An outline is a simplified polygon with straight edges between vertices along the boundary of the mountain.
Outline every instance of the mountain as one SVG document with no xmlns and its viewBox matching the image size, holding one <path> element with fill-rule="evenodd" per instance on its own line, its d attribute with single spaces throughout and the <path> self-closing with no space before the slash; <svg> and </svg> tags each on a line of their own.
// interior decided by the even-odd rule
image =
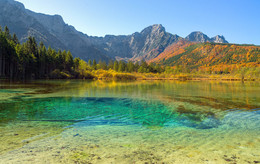
<svg viewBox="0 0 260 164">
<path fill-rule="evenodd" d="M 25 8 L 22 3 L 11 0 L 0 0 L 0 27 L 8 26 L 11 31 L 17 34 L 18 37 L 21 42 L 25 42 L 28 36 L 34 36 L 38 42 L 42 41 L 46 46 L 50 46 L 56 49 L 69 50 L 71 51 L 74 57 L 79 57 L 84 60 L 93 59 L 99 60 L 101 59 L 107 61 L 111 59 L 139 61 L 140 60 L 151 60 L 158 57 L 167 47 L 181 40 L 187 40 L 193 42 L 205 42 L 228 43 L 223 36 L 218 36 L 211 38 L 200 32 L 194 32 L 189 35 L 185 39 L 179 36 L 168 33 L 162 25 L 158 24 L 153 25 L 146 28 L 140 32 L 136 32 L 130 35 L 119 35 L 121 36 L 107 35 L 104 37 L 97 37 L 89 36 L 78 31 L 72 26 L 65 23 L 61 16 L 57 15 L 47 15 L 39 13 L 36 13 Z"/>
<path fill-rule="evenodd" d="M 0 14 L 0 25 L 3 27 L 7 25 L 10 30 L 11 31 L 16 33 L 21 42 L 24 42 L 27 38 L 27 37 L 31 35 L 36 37 L 37 39 L 42 41 L 47 44 L 47 43 L 53 46 L 61 49 L 65 49 L 65 45 L 47 31 L 48 30 L 44 28 L 44 26 L 39 23 L 35 20 L 35 18 L 28 16 L 24 7 L 23 4 L 10 0 L 1 0 L 0 3 L 0 9 L 1 7 Z"/>
<path fill-rule="evenodd" d="M 206 42 L 221 43 L 229 43 L 225 40 L 224 36 L 217 35 L 217 36 L 210 38 L 206 35 L 201 32 L 197 31 L 196 31 L 194 32 L 193 32 L 186 37 L 185 39 L 188 41 L 195 42 L 199 42 L 203 43 Z"/>
<path fill-rule="evenodd" d="M 118 36 L 108 35 L 103 38 L 99 38 L 99 40 L 94 42 L 100 47 L 100 48 L 104 50 L 106 54 L 112 58 L 129 60 L 130 59 L 135 61 L 136 60 L 146 59 L 147 60 L 155 57 L 159 55 L 166 47 L 179 40 L 180 38 L 179 36 L 170 34 L 166 32 L 164 27 L 163 26 L 159 24 L 155 24 L 146 28 L 139 33 L 140 32 L 137 32 L 131 35 L 125 36 Z"/>
<path fill-rule="evenodd" d="M 216 36 L 212 38 L 211 37 L 211 42 L 216 43 L 227 43 L 229 42 L 225 40 L 224 36 L 216 35 L 218 36 Z"/>
</svg>

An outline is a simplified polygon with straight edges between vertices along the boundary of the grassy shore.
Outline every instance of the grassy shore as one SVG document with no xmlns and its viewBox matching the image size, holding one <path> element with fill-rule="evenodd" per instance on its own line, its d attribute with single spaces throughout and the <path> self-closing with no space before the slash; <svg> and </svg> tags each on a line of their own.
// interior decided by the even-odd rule
<svg viewBox="0 0 260 164">
<path fill-rule="evenodd" d="M 215 74 L 182 74 L 184 73 L 178 74 L 158 73 L 122 73 L 116 72 L 112 70 L 107 71 L 105 70 L 95 70 L 95 71 L 88 72 L 93 75 L 94 79 L 103 80 L 114 80 L 118 81 L 135 80 L 178 80 L 182 81 L 191 80 L 211 80 L 232 81 L 260 81 L 260 79 L 259 75 L 257 76 L 244 75 L 236 74 L 221 74 L 223 75 Z"/>
</svg>

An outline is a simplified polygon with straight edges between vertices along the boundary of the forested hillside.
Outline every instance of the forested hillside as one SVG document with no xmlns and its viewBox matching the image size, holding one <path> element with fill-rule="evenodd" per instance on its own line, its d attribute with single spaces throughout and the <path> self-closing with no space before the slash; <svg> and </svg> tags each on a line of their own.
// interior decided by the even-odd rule
<svg viewBox="0 0 260 164">
<path fill-rule="evenodd" d="M 184 69 L 200 71 L 209 71 L 209 72 L 213 71 L 217 73 L 230 73 L 234 69 L 245 67 L 259 67 L 260 63 L 260 46 L 246 45 L 225 44 L 211 43 L 197 43 L 184 41 L 180 41 L 180 42 L 173 44 L 170 46 L 156 58 L 150 61 L 161 64 L 166 66 L 177 67 L 181 67 Z"/>
</svg>

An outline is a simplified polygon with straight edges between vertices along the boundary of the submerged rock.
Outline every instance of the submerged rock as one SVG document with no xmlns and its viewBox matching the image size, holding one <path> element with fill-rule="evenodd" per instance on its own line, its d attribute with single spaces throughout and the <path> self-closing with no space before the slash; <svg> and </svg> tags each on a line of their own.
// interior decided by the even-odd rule
<svg viewBox="0 0 260 164">
<path fill-rule="evenodd" d="M 217 119 L 213 117 L 209 117 L 204 120 L 199 124 L 198 124 L 196 128 L 201 129 L 205 129 L 218 128 L 216 127 L 220 126 L 221 122 Z"/>
</svg>

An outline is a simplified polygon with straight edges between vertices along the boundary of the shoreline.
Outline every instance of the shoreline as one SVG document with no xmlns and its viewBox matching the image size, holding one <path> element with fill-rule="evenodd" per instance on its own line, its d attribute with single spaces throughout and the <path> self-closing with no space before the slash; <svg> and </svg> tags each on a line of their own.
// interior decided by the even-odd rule
<svg viewBox="0 0 260 164">
<path fill-rule="evenodd" d="M 170 80 L 185 81 L 254 81 L 256 82 L 260 80 L 258 79 L 247 79 L 241 80 L 243 79 L 227 78 L 190 78 L 183 80 L 185 79 L 173 78 L 141 78 L 136 80 Z"/>
<path fill-rule="evenodd" d="M 219 75 L 170 75 L 162 75 L 165 76 L 169 76 L 167 77 L 160 77 L 159 78 L 157 74 L 140 74 L 122 73 L 118 73 L 108 77 L 104 76 L 101 74 L 94 74 L 94 78 L 48 78 L 32 79 L 28 79 L 24 80 L 20 79 L 0 78 L 0 81 L 25 81 L 46 80 L 87 80 L 94 81 L 98 80 L 105 81 L 143 81 L 141 80 L 148 81 L 162 81 L 166 80 L 175 81 L 239 81 L 243 82 L 245 81 L 256 82 L 260 82 L 260 78 L 243 78 L 245 79 L 234 77 L 215 77 Z"/>
</svg>

